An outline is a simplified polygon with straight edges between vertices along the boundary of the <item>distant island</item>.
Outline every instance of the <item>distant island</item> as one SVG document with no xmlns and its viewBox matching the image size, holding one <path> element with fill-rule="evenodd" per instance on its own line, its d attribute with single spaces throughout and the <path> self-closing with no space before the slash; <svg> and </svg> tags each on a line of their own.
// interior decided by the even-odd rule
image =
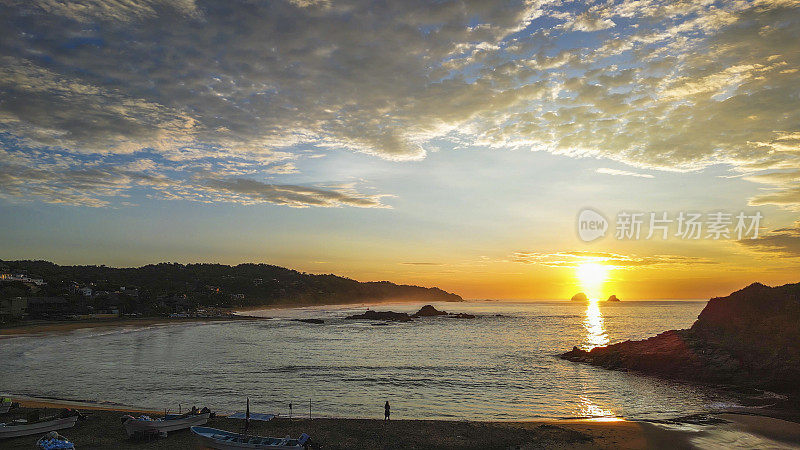
<svg viewBox="0 0 800 450">
<path fill-rule="evenodd" d="M 588 363 L 610 369 L 638 371 L 658 376 L 703 382 L 729 384 L 790 393 L 797 399 L 800 395 L 800 283 L 774 287 L 755 283 L 726 297 L 712 298 L 689 329 L 668 331 L 642 341 L 627 341 L 586 351 L 576 348 L 560 356 L 571 361 Z"/>
<path fill-rule="evenodd" d="M 63 266 L 45 261 L 0 261 L 0 321 L 8 322 L 25 318 L 54 319 L 120 316 L 190 316 L 198 313 L 211 314 L 215 308 L 224 309 L 279 305 L 314 305 L 394 301 L 453 302 L 464 301 L 460 296 L 437 288 L 395 284 L 387 281 L 363 282 L 331 274 L 315 275 L 268 264 L 242 264 L 238 265 L 161 263 L 134 268 L 118 268 L 103 266 Z"/>
<path fill-rule="evenodd" d="M 582 292 L 580 292 L 571 297 L 571 301 L 580 301 L 585 302 L 589 300 L 586 294 Z"/>
<path fill-rule="evenodd" d="M 589 300 L 588 296 L 584 293 L 580 292 L 571 297 L 571 301 L 573 301 L 588 302 Z M 612 295 L 605 301 L 612 302 L 618 302 L 620 301 L 617 297 L 616 295 Z"/>
</svg>

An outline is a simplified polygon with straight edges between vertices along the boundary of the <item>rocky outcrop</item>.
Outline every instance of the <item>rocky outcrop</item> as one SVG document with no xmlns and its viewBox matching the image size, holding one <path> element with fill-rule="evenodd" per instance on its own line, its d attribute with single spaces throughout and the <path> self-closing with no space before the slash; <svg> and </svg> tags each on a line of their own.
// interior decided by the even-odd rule
<svg viewBox="0 0 800 450">
<path fill-rule="evenodd" d="M 429 317 L 434 316 L 447 315 L 448 313 L 444 311 L 440 311 L 431 305 L 425 305 L 418 311 L 412 317 Z"/>
<path fill-rule="evenodd" d="M 452 318 L 465 319 L 472 319 L 476 318 L 476 316 L 471 314 L 465 313 L 457 313 L 453 314 L 449 314 L 446 316 Z"/>
<path fill-rule="evenodd" d="M 690 329 L 668 331 L 642 341 L 628 341 L 587 351 L 576 348 L 560 356 L 565 359 L 601 366 L 609 369 L 634 370 L 665 377 L 707 382 L 732 384 L 796 394 L 800 393 L 800 301 L 800 283 L 774 287 L 756 283 L 725 297 L 711 299 Z"/>
<path fill-rule="evenodd" d="M 576 294 L 571 298 L 571 301 L 581 301 L 585 302 L 588 301 L 588 298 L 585 293 L 581 292 Z"/>
<path fill-rule="evenodd" d="M 368 310 L 362 314 L 353 315 L 345 317 L 346 320 L 371 320 L 394 321 L 406 322 L 413 319 L 408 314 L 390 311 L 378 311 Z"/>
<path fill-rule="evenodd" d="M 618 302 L 621 300 L 615 296 L 617 295 L 612 295 L 606 300 L 609 302 Z"/>
<path fill-rule="evenodd" d="M 369 310 L 362 314 L 348 316 L 344 319 L 353 320 L 371 320 L 394 321 L 400 321 L 405 322 L 417 318 L 443 316 L 451 318 L 473 319 L 477 316 L 465 313 L 452 314 L 445 311 L 441 311 L 430 305 L 425 305 L 415 313 L 411 315 L 404 313 L 389 311 L 382 312 Z"/>
<path fill-rule="evenodd" d="M 294 321 L 312 324 L 324 324 L 324 320 L 322 319 L 310 318 L 307 318 L 303 319 L 293 319 Z"/>
</svg>

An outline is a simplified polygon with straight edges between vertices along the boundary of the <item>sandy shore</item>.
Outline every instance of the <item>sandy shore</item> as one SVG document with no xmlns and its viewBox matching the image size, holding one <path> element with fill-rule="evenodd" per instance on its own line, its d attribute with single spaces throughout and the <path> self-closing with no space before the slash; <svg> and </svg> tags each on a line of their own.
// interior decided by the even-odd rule
<svg viewBox="0 0 800 450">
<path fill-rule="evenodd" d="M 277 418 L 269 422 L 251 422 L 251 433 L 264 436 L 296 436 L 304 432 L 325 449 L 379 448 L 384 449 L 472 449 L 501 448 L 622 449 L 766 448 L 800 448 L 800 423 L 756 415 L 723 413 L 714 415 L 712 424 L 681 422 L 666 424 L 621 420 L 550 420 L 514 422 L 447 421 L 441 420 L 393 420 L 387 423 L 381 420 L 328 418 L 302 419 Z M 65 407 L 77 409 L 87 416 L 87 420 L 78 422 L 76 427 L 61 431 L 81 449 L 97 448 L 146 449 L 198 448 L 193 434 L 187 430 L 170 433 L 169 437 L 147 442 L 133 441 L 127 438 L 119 418 L 126 414 L 159 416 L 162 412 L 143 409 L 131 409 L 109 405 L 27 398 L 13 398 L 22 405 L 0 418 L 3 422 L 23 417 L 31 409 L 40 409 L 44 415 L 53 414 Z M 27 436 L 0 441 L 0 449 L 29 449 L 40 436 Z M 232 431 L 241 430 L 242 421 L 218 416 L 207 425 Z"/>
<path fill-rule="evenodd" d="M 296 436 L 304 432 L 309 434 L 316 443 L 327 449 L 376 448 L 388 449 L 481 448 L 519 448 L 634 449 L 651 448 L 639 423 L 626 421 L 602 421 L 570 420 L 523 422 L 486 422 L 411 420 L 393 420 L 387 423 L 381 420 L 369 419 L 291 419 L 280 418 L 267 422 L 251 422 L 251 433 L 268 436 Z M 171 433 L 168 437 L 149 442 L 138 442 L 127 439 L 119 418 L 128 412 L 158 414 L 154 411 L 135 411 L 93 405 L 77 408 L 88 417 L 73 428 L 60 431 L 80 448 L 155 449 L 198 448 L 191 432 L 187 430 Z M 41 408 L 46 415 L 57 412 L 59 407 L 76 405 L 53 401 L 20 399 L 22 407 L 4 416 L 2 421 L 22 417 L 33 408 Z M 0 447 L 7 449 L 30 449 L 39 436 L 27 436 L 0 441 Z M 241 429 L 242 421 L 218 416 L 210 422 L 209 426 L 235 431 Z"/>
</svg>

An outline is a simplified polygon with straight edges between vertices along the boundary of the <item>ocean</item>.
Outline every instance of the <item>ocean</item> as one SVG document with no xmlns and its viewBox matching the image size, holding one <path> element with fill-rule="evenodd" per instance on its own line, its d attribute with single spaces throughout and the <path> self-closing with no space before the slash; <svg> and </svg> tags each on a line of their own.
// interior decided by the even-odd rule
<svg viewBox="0 0 800 450">
<path fill-rule="evenodd" d="M 343 320 L 346 315 L 363 312 L 368 306 L 354 305 L 265 310 L 247 313 L 271 318 L 266 320 L 176 324 L 110 329 L 89 329 L 48 336 L 24 336 L 0 340 L 0 393 L 172 410 L 205 405 L 222 412 L 242 410 L 248 396 L 254 412 L 301 416 L 327 417 L 382 418 L 384 401 L 390 401 L 393 418 L 468 420 L 517 420 L 583 417 L 622 417 L 630 419 L 662 419 L 733 406 L 737 401 L 730 393 L 710 387 L 609 370 L 562 360 L 556 356 L 576 345 L 585 348 L 632 339 L 645 338 L 669 329 L 689 327 L 705 305 L 705 301 L 649 301 L 590 304 L 551 301 L 517 302 L 483 301 L 433 304 L 440 310 L 478 315 L 476 319 L 424 318 L 409 322 L 380 325 L 370 322 Z M 423 304 L 379 304 L 372 309 L 414 312 Z M 299 318 L 322 318 L 326 323 L 318 325 L 293 321 Z"/>
</svg>

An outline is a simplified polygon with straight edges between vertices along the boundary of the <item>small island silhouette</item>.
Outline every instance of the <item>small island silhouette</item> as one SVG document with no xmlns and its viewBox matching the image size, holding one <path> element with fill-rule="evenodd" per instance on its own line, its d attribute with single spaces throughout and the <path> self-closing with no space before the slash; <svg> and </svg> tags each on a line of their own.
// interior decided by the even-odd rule
<svg viewBox="0 0 800 450">
<path fill-rule="evenodd" d="M 586 294 L 582 292 L 580 292 L 571 297 L 571 301 L 581 301 L 585 302 L 589 300 Z"/>
</svg>

